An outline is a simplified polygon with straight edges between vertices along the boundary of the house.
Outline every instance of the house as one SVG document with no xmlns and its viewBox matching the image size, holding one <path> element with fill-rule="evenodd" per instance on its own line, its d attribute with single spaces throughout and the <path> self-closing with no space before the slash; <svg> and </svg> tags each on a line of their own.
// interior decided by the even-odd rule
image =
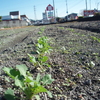
<svg viewBox="0 0 100 100">
<path fill-rule="evenodd" d="M 67 16 L 65 16 L 65 19 L 68 20 L 75 20 L 77 16 L 77 13 L 72 13 Z"/>
<path fill-rule="evenodd" d="M 0 28 L 7 27 L 17 27 L 24 26 L 31 25 L 31 23 L 27 16 L 25 15 L 20 15 L 19 11 L 13 11 L 15 12 L 10 12 L 9 15 L 5 16 L 2 16 L 2 21 L 0 23 Z"/>
<path fill-rule="evenodd" d="M 26 21 L 27 23 L 27 25 L 31 25 L 31 20 L 25 15 L 21 15 L 20 17 L 22 21 Z"/>
</svg>

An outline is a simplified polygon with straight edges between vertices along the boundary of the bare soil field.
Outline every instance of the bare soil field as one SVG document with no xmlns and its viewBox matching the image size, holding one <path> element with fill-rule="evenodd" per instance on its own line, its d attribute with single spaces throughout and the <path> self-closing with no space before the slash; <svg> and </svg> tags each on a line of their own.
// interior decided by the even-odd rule
<svg viewBox="0 0 100 100">
<path fill-rule="evenodd" d="M 46 86 L 51 92 L 53 96 L 51 99 L 46 93 L 41 93 L 39 94 L 41 98 L 40 100 L 100 100 L 100 21 L 92 21 L 88 22 L 72 22 L 59 24 L 55 24 L 43 26 L 32 26 L 23 28 L 15 29 L 4 30 L 0 30 L 0 100 L 6 100 L 4 97 L 4 93 L 8 88 L 9 87 L 14 89 L 13 81 L 11 78 L 9 82 L 4 77 L 8 77 L 2 69 L 4 67 L 14 67 L 17 65 L 24 64 L 26 65 L 33 76 L 34 78 L 39 73 L 41 73 L 41 77 L 42 76 L 46 74 L 51 74 L 51 75 L 54 80 L 49 86 Z M 37 39 L 42 36 L 47 36 L 50 40 L 50 44 L 53 49 L 49 55 L 48 53 L 49 59 L 48 63 L 51 65 L 51 68 L 46 68 L 46 71 L 42 73 L 33 64 L 29 62 L 29 58 L 26 54 L 34 55 L 38 55 L 33 53 L 36 51 L 36 47 Z M 17 89 L 17 93 L 15 89 L 15 95 L 20 97 L 20 99 L 15 99 L 18 100 L 26 100 L 22 98 L 24 98 L 18 90 Z M 38 32 L 40 32 L 43 27 L 45 29 L 40 33 Z"/>
</svg>

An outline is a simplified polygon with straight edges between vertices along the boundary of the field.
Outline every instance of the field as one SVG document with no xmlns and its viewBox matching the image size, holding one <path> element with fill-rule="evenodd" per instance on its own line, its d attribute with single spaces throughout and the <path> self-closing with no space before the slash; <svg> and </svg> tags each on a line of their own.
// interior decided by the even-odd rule
<svg viewBox="0 0 100 100">
<path fill-rule="evenodd" d="M 39 100 L 100 100 L 100 21 L 91 21 L 89 22 L 72 22 L 60 24 L 55 24 L 43 26 L 32 26 L 15 29 L 11 28 L 12 29 L 0 30 L 0 100 L 7 100 L 5 99 L 4 98 L 4 91 L 8 89 L 8 87 L 15 89 L 14 83 L 12 79 L 8 79 L 11 81 L 6 81 L 8 80 L 4 77 L 8 77 L 2 69 L 5 67 L 13 67 L 13 68 L 17 65 L 25 64 L 28 68 L 28 69 L 31 73 L 33 78 L 35 78 L 39 72 L 43 77 L 46 74 L 51 74 L 51 78 L 55 80 L 49 85 L 45 87 L 51 92 L 53 97 L 51 98 L 45 93 L 40 93 L 39 95 L 41 99 Z M 49 41 L 48 41 L 50 45 L 52 48 L 51 52 L 46 54 L 49 58 L 47 62 L 51 67 L 44 66 L 42 67 L 46 70 L 44 71 L 38 67 L 37 67 L 28 60 L 30 60 L 28 54 L 32 55 L 33 56 L 37 56 L 36 49 L 37 39 L 38 41 L 39 37 L 43 37 L 44 36 L 48 37 Z M 20 97 L 20 99 L 15 99 L 18 100 L 25 100 L 25 95 L 22 95 L 20 91 L 16 90 L 15 95 Z"/>
</svg>

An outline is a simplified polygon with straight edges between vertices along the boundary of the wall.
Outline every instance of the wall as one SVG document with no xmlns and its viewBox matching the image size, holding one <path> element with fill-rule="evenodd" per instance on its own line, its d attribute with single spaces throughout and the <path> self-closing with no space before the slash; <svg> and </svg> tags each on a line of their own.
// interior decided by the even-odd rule
<svg viewBox="0 0 100 100">
<path fill-rule="evenodd" d="M 11 27 L 26 26 L 29 24 L 25 21 L 23 20 L 10 20 L 8 21 L 1 21 L 0 24 L 0 28 Z"/>
</svg>

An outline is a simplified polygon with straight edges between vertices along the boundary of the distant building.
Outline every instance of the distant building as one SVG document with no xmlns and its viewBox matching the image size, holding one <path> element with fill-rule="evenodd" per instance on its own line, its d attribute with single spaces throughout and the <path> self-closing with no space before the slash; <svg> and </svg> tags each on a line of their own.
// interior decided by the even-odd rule
<svg viewBox="0 0 100 100">
<path fill-rule="evenodd" d="M 2 21 L 0 23 L 0 27 L 13 27 L 24 26 L 31 25 L 31 23 L 27 16 L 25 15 L 20 15 L 19 11 L 13 11 L 15 12 L 10 12 L 9 15 L 6 16 L 2 16 Z"/>
<path fill-rule="evenodd" d="M 67 16 L 65 16 L 65 19 L 68 20 L 75 20 L 77 16 L 77 13 L 72 13 Z"/>
<path fill-rule="evenodd" d="M 25 15 L 21 15 L 20 17 L 22 21 L 26 21 L 28 25 L 31 25 L 31 22 L 29 18 Z"/>
</svg>

